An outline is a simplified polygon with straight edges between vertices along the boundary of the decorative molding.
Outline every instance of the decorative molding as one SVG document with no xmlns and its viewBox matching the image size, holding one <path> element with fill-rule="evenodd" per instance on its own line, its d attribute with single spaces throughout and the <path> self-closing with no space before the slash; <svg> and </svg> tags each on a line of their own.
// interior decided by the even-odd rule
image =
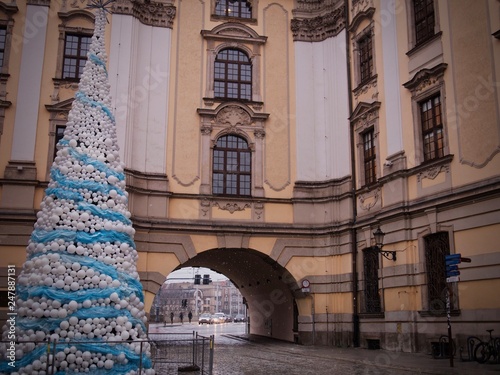
<svg viewBox="0 0 500 375">
<path fill-rule="evenodd" d="M 424 179 L 428 179 L 433 180 L 442 172 L 449 173 L 450 168 L 450 164 L 446 164 L 442 165 L 432 166 L 431 167 L 417 174 L 417 178 L 418 182 L 420 182 Z"/>
<path fill-rule="evenodd" d="M 243 211 L 247 208 L 251 208 L 251 204 L 249 203 L 238 202 L 218 201 L 217 200 L 212 203 L 213 207 L 217 207 L 221 210 L 225 210 L 232 214 L 237 211 Z"/>
<path fill-rule="evenodd" d="M 28 5 L 42 6 L 46 6 L 49 7 L 50 5 L 50 0 L 27 0 L 26 3 Z"/>
<path fill-rule="evenodd" d="M 357 13 L 353 18 L 348 28 L 350 32 L 355 32 L 359 25 L 362 21 L 364 19 L 372 19 L 374 13 L 375 13 L 375 7 L 371 7 L 367 9 Z"/>
<path fill-rule="evenodd" d="M 227 22 L 213 28 L 212 30 L 202 30 L 201 35 L 206 39 L 212 41 L 216 40 L 221 41 L 225 41 L 233 43 L 236 48 L 237 43 L 265 44 L 267 40 L 267 36 L 261 36 L 253 29 L 243 24 L 231 22 Z"/>
<path fill-rule="evenodd" d="M 368 192 L 367 193 L 359 194 L 358 198 L 360 205 L 360 206 L 363 210 L 368 211 L 375 206 L 380 199 L 381 197 L 381 188 L 379 187 L 375 189 Z"/>
<path fill-rule="evenodd" d="M 443 76 L 445 71 L 447 67 L 447 63 L 442 63 L 430 69 L 424 68 L 417 72 L 412 79 L 402 85 L 413 93 L 416 94 L 428 88 L 437 84 Z"/>
<path fill-rule="evenodd" d="M 374 89 L 376 90 L 372 97 L 374 99 L 378 98 L 377 81 L 377 75 L 375 75 L 370 78 L 370 80 L 366 82 L 359 85 L 359 86 L 352 90 L 353 93 L 356 100 L 357 100 L 360 95 L 367 93 L 370 89 Z"/>
<path fill-rule="evenodd" d="M 134 1 L 130 0 L 115 0 L 112 6 L 112 13 L 117 14 L 131 15 L 136 18 L 142 23 L 146 25 L 158 27 L 173 28 L 173 24 L 176 14 L 176 8 L 173 4 L 164 2 L 145 0 L 138 0 Z"/>
<path fill-rule="evenodd" d="M 291 21 L 291 29 L 294 41 L 318 42 L 337 35 L 346 27 L 345 10 L 345 6 L 343 2 L 327 1 L 323 2 L 319 1 L 314 2 L 298 1 L 298 8 L 293 10 L 294 17 Z"/>
<path fill-rule="evenodd" d="M 349 119 L 350 119 L 352 125 L 357 132 L 363 131 L 366 128 L 372 125 L 375 120 L 379 118 L 379 111 L 381 104 L 379 101 L 371 103 L 361 102 L 357 105 Z"/>
<path fill-rule="evenodd" d="M 374 7 L 373 0 L 352 0 L 351 9 L 351 13 L 353 18 L 355 18 L 359 12 L 362 12 L 367 10 L 367 8 L 372 8 Z"/>
<path fill-rule="evenodd" d="M 251 125 L 251 118 L 247 111 L 240 107 L 235 105 L 230 105 L 225 107 L 218 112 L 214 120 L 219 124 L 223 126 L 229 126 L 233 127 L 238 126 L 247 126 Z"/>
</svg>

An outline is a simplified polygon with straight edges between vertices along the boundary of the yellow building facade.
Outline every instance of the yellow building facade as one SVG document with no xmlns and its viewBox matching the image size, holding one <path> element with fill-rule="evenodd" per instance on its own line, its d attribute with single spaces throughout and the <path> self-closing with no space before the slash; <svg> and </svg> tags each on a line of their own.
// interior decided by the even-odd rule
<svg viewBox="0 0 500 375">
<path fill-rule="evenodd" d="M 468 336 L 486 337 L 486 329 L 499 327 L 500 301 L 494 291 L 500 284 L 500 253 L 498 244 L 500 225 L 500 3 L 495 0 L 395 0 L 236 1 L 116 0 L 111 6 L 107 32 L 108 70 L 121 157 L 126 166 L 127 185 L 147 311 L 169 272 L 186 266 L 209 267 L 225 275 L 237 286 L 247 302 L 251 333 L 300 343 L 376 347 L 397 351 L 429 351 L 432 343 L 447 334 L 445 296 L 449 284 L 452 292 L 451 313 L 456 343 L 464 347 Z M 86 1 L 23 0 L 0 3 L 0 277 L 2 320 L 6 318 L 8 265 L 23 266 L 26 246 L 46 187 L 58 139 L 62 136 L 92 33 L 94 16 Z M 445 256 L 458 253 L 472 261 L 460 264 L 460 281 L 446 283 Z M 385 235 L 381 246 L 372 234 L 380 229 Z"/>
</svg>

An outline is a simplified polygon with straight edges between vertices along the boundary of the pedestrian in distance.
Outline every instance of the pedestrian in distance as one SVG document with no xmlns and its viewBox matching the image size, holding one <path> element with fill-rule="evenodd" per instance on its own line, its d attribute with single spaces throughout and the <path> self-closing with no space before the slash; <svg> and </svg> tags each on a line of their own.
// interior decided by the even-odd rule
<svg viewBox="0 0 500 375">
<path fill-rule="evenodd" d="M 182 312 L 180 312 L 179 316 L 181 323 L 182 325 L 183 323 L 183 318 L 184 316 Z"/>
<path fill-rule="evenodd" d="M 191 325 L 192 317 L 193 315 L 191 311 L 189 311 L 188 316 L 189 322 Z"/>
<path fill-rule="evenodd" d="M 173 324 L 174 314 L 174 312 L 171 312 L 170 314 L 170 318 L 171 324 Z"/>
</svg>

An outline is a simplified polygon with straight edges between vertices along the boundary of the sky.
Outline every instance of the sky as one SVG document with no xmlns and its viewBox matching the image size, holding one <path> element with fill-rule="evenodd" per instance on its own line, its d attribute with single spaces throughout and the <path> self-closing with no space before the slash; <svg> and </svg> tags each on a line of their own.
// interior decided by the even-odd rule
<svg viewBox="0 0 500 375">
<path fill-rule="evenodd" d="M 186 267 L 179 270 L 173 272 L 168 275 L 166 282 L 181 282 L 185 281 L 194 280 L 194 275 L 199 274 L 203 276 L 205 274 L 209 274 L 212 281 L 216 281 L 227 280 L 228 278 L 222 274 L 218 273 L 207 268 L 199 267 Z"/>
</svg>

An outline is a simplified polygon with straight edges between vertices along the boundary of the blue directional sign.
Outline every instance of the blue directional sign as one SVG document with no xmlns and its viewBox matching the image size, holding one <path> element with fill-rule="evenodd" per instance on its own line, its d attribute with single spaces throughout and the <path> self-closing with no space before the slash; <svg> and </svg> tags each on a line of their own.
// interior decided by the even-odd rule
<svg viewBox="0 0 500 375">
<path fill-rule="evenodd" d="M 456 254 L 445 255 L 446 272 L 446 279 L 447 283 L 459 281 L 459 277 L 460 273 L 458 266 L 461 262 L 465 262 L 469 263 L 471 262 L 471 258 L 461 257 L 460 253 Z"/>
</svg>

